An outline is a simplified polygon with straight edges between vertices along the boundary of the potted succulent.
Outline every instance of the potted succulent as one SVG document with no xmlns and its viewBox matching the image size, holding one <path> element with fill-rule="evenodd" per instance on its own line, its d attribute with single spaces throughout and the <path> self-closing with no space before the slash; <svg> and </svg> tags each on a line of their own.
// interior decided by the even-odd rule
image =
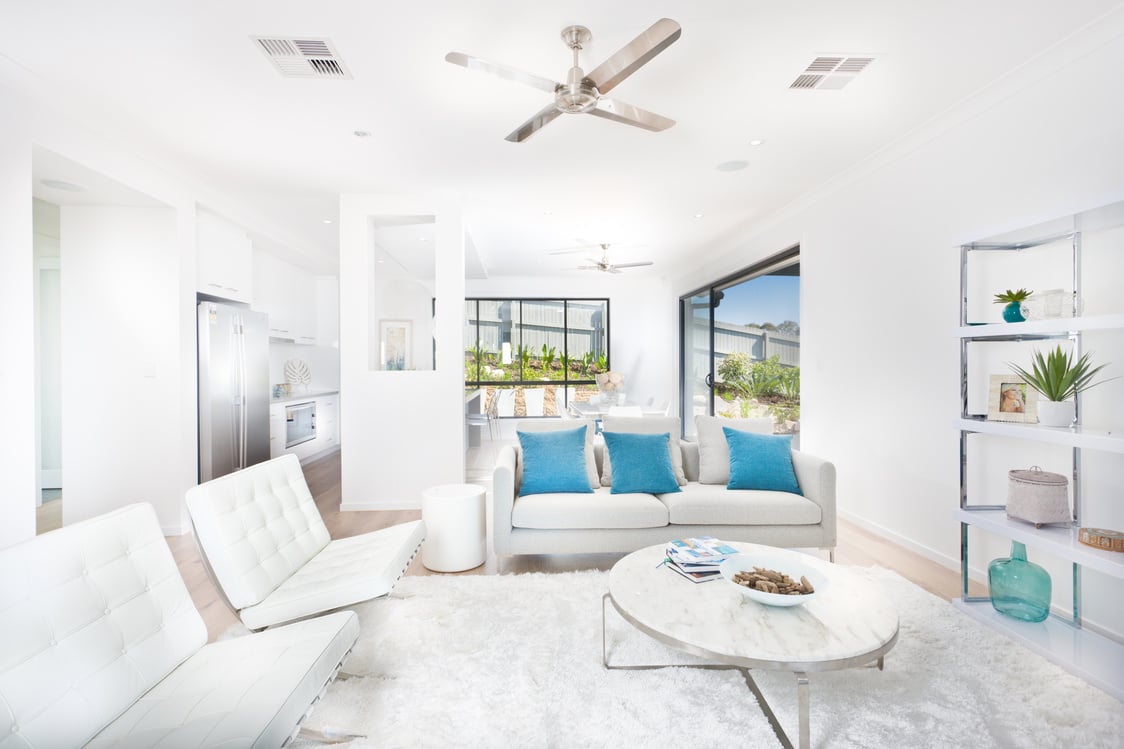
<svg viewBox="0 0 1124 749">
<path fill-rule="evenodd" d="M 1079 393 L 1109 380 L 1093 381 L 1094 376 L 1108 364 L 1093 367 L 1090 362 L 1090 353 L 1085 353 L 1074 362 L 1072 352 L 1065 351 L 1059 344 L 1054 350 L 1044 354 L 1036 349 L 1033 354 L 1031 371 L 1009 362 L 1009 367 L 1046 400 L 1039 400 L 1037 408 L 1039 423 L 1045 426 L 1069 426 L 1074 420 L 1074 397 Z"/>
<path fill-rule="evenodd" d="M 995 294 L 994 304 L 1004 304 L 1003 317 L 1006 322 L 1021 322 L 1026 320 L 1022 312 L 1022 302 L 1032 295 L 1034 291 L 1029 291 L 1023 288 L 1013 291 L 1008 289 L 1004 292 Z"/>
</svg>

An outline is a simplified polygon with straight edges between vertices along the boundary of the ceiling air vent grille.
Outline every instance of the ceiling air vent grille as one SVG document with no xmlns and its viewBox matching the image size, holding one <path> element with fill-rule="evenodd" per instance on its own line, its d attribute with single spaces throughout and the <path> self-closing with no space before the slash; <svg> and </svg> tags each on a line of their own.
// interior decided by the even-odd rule
<svg viewBox="0 0 1124 749">
<path fill-rule="evenodd" d="M 790 89 L 811 89 L 838 90 L 845 86 L 874 61 L 874 56 L 819 56 L 814 59 L 790 85 Z"/>
<path fill-rule="evenodd" d="M 351 79 L 352 77 L 328 38 L 308 38 L 252 37 L 257 46 L 283 76 L 289 78 L 312 78 Z"/>
</svg>

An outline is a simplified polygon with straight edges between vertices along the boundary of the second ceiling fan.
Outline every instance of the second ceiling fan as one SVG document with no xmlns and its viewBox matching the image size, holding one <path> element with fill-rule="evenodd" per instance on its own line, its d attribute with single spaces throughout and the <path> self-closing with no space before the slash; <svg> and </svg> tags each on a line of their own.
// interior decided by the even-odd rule
<svg viewBox="0 0 1124 749">
<path fill-rule="evenodd" d="M 682 29 L 677 22 L 665 18 L 659 20 L 586 75 L 579 65 L 579 53 L 592 36 L 588 28 L 575 25 L 564 28 L 561 34 L 562 40 L 573 51 L 573 64 L 568 73 L 564 84 L 507 66 L 456 52 L 451 52 L 444 58 L 449 62 L 531 86 L 552 94 L 553 101 L 505 137 L 510 142 L 521 142 L 564 113 L 585 113 L 652 131 L 662 131 L 675 124 L 673 120 L 605 96 L 611 90 L 679 38 Z"/>
<path fill-rule="evenodd" d="M 601 259 L 585 258 L 591 265 L 576 266 L 581 270 L 596 270 L 609 273 L 620 273 L 622 268 L 628 268 L 648 266 L 653 265 L 652 261 L 646 261 L 626 263 L 612 263 L 608 257 L 609 243 L 588 246 L 590 247 L 600 247 L 602 251 Z M 587 247 L 578 247 L 554 251 L 548 254 L 556 255 L 583 251 Z"/>
</svg>

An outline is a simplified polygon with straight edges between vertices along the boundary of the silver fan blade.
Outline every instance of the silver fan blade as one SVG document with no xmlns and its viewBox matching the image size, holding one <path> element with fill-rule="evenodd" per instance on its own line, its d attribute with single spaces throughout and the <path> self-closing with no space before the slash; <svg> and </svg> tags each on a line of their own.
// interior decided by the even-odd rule
<svg viewBox="0 0 1124 749">
<path fill-rule="evenodd" d="M 525 140 L 547 124 L 563 113 L 551 103 L 538 112 L 506 137 L 505 140 L 512 142 L 521 142 Z"/>
<path fill-rule="evenodd" d="M 590 265 L 586 266 L 577 266 L 577 269 L 586 270 L 595 270 L 599 269 L 600 266 L 596 265 Z"/>
<path fill-rule="evenodd" d="M 650 261 L 643 261 L 645 262 L 621 263 L 617 263 L 613 264 L 613 267 L 618 268 L 624 268 L 635 267 L 648 266 L 654 263 Z"/>
<path fill-rule="evenodd" d="M 484 72 L 509 80 L 531 86 L 547 92 L 553 94 L 560 84 L 554 81 L 504 65 L 474 57 L 458 52 L 451 52 L 445 56 L 447 62 L 460 65 L 467 68 Z"/>
<path fill-rule="evenodd" d="M 609 273 L 617 274 L 621 273 L 617 266 L 612 265 L 605 269 Z"/>
<path fill-rule="evenodd" d="M 596 247 L 600 245 L 585 245 L 583 246 L 564 248 L 550 251 L 546 254 L 553 255 L 574 254 L 579 252 L 583 252 Z"/>
<path fill-rule="evenodd" d="M 673 20 L 664 18 L 659 20 L 614 54 L 586 76 L 597 88 L 601 94 L 605 94 L 678 39 L 681 33 L 681 26 Z"/>
<path fill-rule="evenodd" d="M 595 107 L 586 113 L 655 132 L 664 130 L 674 125 L 675 121 L 617 100 L 608 99 L 603 97 L 597 103 Z"/>
</svg>

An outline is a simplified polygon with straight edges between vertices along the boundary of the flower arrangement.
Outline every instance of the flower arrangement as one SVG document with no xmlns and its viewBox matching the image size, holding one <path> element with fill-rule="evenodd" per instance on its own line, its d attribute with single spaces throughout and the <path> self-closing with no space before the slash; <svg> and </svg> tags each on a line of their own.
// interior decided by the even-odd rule
<svg viewBox="0 0 1124 749">
<path fill-rule="evenodd" d="M 607 371 L 595 375 L 596 382 L 601 392 L 610 393 L 618 391 L 623 387 L 624 381 L 624 376 L 617 372 Z"/>
</svg>

